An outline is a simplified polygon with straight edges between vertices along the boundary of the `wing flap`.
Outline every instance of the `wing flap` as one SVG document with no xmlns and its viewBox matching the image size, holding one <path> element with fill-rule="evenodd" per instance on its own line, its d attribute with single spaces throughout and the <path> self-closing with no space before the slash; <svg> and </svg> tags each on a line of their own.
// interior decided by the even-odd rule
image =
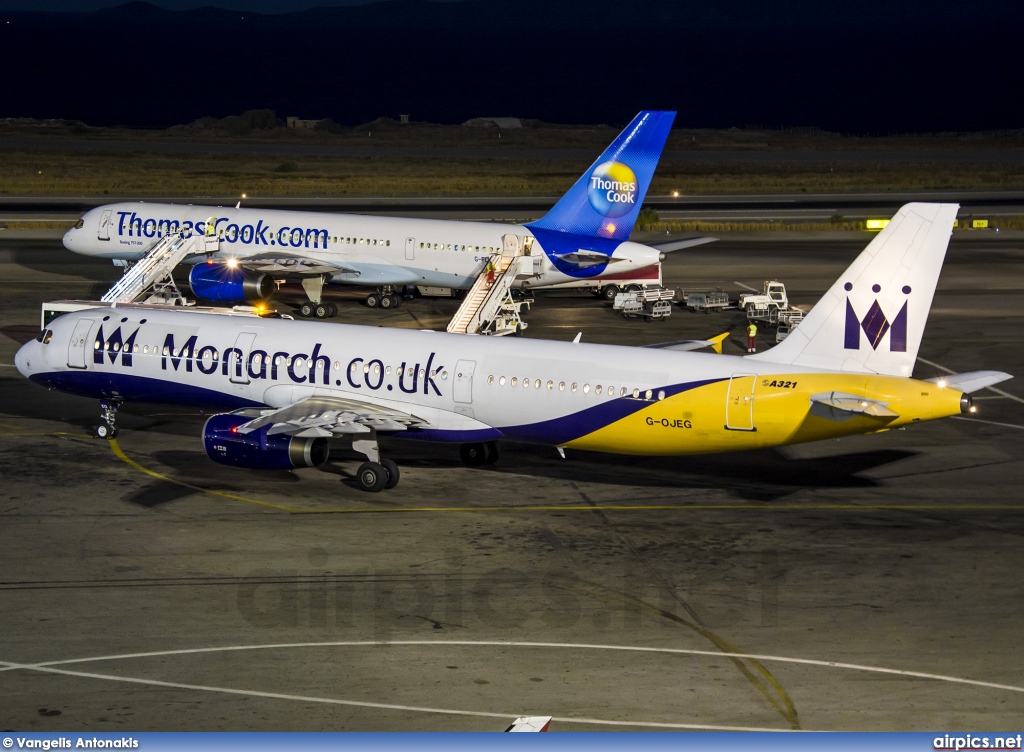
<svg viewBox="0 0 1024 752">
<path fill-rule="evenodd" d="M 265 411 L 258 417 L 238 427 L 239 433 L 248 433 L 269 426 L 268 435 L 284 434 L 307 437 L 326 437 L 334 435 L 348 435 L 369 433 L 373 431 L 386 432 L 402 431 L 414 426 L 427 425 L 426 421 L 410 413 L 358 400 L 333 397 L 311 397 L 281 408 Z"/>
<path fill-rule="evenodd" d="M 238 260 L 238 264 L 243 267 L 254 271 L 267 273 L 279 277 L 293 276 L 299 278 L 303 277 L 343 273 L 358 274 L 360 270 L 350 265 L 342 263 L 327 262 L 322 260 L 297 256 L 287 256 L 263 254 Z"/>
</svg>

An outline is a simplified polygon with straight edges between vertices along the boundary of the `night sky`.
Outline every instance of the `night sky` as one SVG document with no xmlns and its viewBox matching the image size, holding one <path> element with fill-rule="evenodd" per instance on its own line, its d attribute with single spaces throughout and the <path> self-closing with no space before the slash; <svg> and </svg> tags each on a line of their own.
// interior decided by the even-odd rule
<svg viewBox="0 0 1024 752">
<path fill-rule="evenodd" d="M 151 0 L 151 4 L 163 8 L 177 11 L 194 9 L 212 6 L 225 9 L 273 14 L 286 13 L 320 7 L 340 7 L 373 3 L 381 0 Z M 114 7 L 124 4 L 124 0 L 0 0 L 0 10 L 9 11 L 85 12 Z M 438 0 L 451 2 L 459 0 Z"/>
<path fill-rule="evenodd" d="M 513 116 L 565 123 L 626 123 L 639 109 L 678 109 L 677 127 L 817 127 L 849 134 L 1024 128 L 1024 99 L 1018 95 L 1020 72 L 1024 70 L 1024 4 L 980 0 L 969 5 L 953 0 L 863 0 L 859 2 L 655 0 L 560 2 L 546 0 L 382 1 L 355 6 L 339 0 L 216 0 L 217 9 L 200 0 L 160 0 L 159 5 L 137 2 L 115 7 L 103 0 L 0 0 L 0 68 L 6 72 L 0 117 L 49 117 L 81 120 L 89 124 L 164 127 L 208 116 L 223 117 L 256 108 L 353 125 L 409 112 L 415 119 L 454 124 L 478 116 Z"/>
</svg>

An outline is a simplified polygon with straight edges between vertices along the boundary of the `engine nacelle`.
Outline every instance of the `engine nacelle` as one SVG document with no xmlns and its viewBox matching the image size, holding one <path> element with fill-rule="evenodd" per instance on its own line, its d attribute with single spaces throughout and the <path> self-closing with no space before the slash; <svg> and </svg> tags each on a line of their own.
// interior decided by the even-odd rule
<svg viewBox="0 0 1024 752">
<path fill-rule="evenodd" d="M 268 298 L 275 290 L 273 278 L 269 275 L 223 264 L 207 262 L 195 265 L 189 273 L 189 282 L 193 294 L 202 299 L 213 301 L 226 302 L 258 301 Z"/>
<path fill-rule="evenodd" d="M 306 438 L 292 437 L 284 434 L 268 435 L 269 425 L 245 435 L 237 431 L 238 427 L 252 419 L 238 415 L 223 414 L 210 417 L 204 425 L 203 434 L 204 445 L 207 455 L 214 461 L 222 464 L 251 469 L 287 469 L 322 466 L 327 460 L 329 455 L 328 439 L 322 437 Z"/>
</svg>

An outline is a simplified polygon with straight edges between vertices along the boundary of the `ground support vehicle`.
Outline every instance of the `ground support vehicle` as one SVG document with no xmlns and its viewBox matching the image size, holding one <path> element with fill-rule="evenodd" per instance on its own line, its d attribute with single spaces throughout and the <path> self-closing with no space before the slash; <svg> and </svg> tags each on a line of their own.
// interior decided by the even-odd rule
<svg viewBox="0 0 1024 752">
<path fill-rule="evenodd" d="M 763 321 L 775 326 L 782 325 L 794 326 L 802 320 L 804 313 L 790 305 L 784 284 L 777 281 L 765 281 L 763 292 L 755 292 L 743 293 L 739 296 L 738 307 L 744 310 L 750 320 Z"/>
<path fill-rule="evenodd" d="M 675 296 L 675 290 L 660 288 L 646 288 L 631 292 L 622 292 L 616 295 L 613 304 L 613 309 L 620 311 L 626 319 L 642 315 L 647 321 L 667 318 L 671 313 L 672 303 Z"/>
<path fill-rule="evenodd" d="M 679 291 L 678 295 L 681 306 L 696 312 L 702 311 L 706 313 L 731 307 L 731 301 L 727 293 L 719 289 L 714 291 L 695 292 Z"/>
</svg>

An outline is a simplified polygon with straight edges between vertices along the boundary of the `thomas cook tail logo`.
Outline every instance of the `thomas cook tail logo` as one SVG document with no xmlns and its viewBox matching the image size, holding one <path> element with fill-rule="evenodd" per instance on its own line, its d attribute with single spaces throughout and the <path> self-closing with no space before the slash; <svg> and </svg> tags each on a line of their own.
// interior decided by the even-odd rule
<svg viewBox="0 0 1024 752">
<path fill-rule="evenodd" d="M 907 329 L 908 301 L 905 301 L 892 323 L 888 320 L 877 299 L 873 303 L 863 318 L 859 318 L 848 297 L 846 308 L 845 337 L 844 349 L 859 350 L 861 345 L 861 330 L 865 334 L 873 350 L 877 350 L 886 333 L 889 332 L 889 348 L 891 352 L 907 352 Z M 881 286 L 875 283 L 871 289 L 876 294 L 881 291 Z M 911 291 L 910 286 L 904 286 L 901 291 L 908 296 Z M 849 292 L 853 287 L 852 283 L 847 282 L 843 288 Z"/>
<path fill-rule="evenodd" d="M 591 173 L 588 188 L 588 196 L 591 206 L 601 215 L 611 218 L 623 216 L 636 208 L 638 181 L 631 168 L 621 162 L 609 161 L 601 164 Z"/>
</svg>

